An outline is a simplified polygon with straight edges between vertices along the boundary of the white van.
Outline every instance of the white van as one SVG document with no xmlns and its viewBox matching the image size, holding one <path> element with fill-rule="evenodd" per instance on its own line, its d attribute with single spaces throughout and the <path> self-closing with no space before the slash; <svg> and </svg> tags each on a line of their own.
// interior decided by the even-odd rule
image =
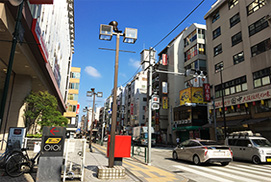
<svg viewBox="0 0 271 182">
<path fill-rule="evenodd" d="M 250 132 L 246 133 L 242 132 L 240 133 L 236 133 L 232 134 L 226 138 L 225 143 L 225 145 L 228 145 L 233 153 L 233 158 L 235 159 L 252 161 L 254 164 L 265 163 L 271 163 L 271 144 L 266 138 L 262 137 L 258 134 L 259 135 L 254 135 Z"/>
</svg>

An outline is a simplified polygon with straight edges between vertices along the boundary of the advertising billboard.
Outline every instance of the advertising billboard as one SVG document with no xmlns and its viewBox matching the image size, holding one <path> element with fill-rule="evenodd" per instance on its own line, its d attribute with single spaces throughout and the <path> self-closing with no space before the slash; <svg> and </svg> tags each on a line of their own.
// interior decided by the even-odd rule
<svg viewBox="0 0 271 182">
<path fill-rule="evenodd" d="M 180 91 L 180 105 L 185 105 L 187 103 L 206 103 L 204 102 L 203 93 L 203 88 L 201 87 L 189 87 L 191 88 L 187 88 Z"/>
</svg>

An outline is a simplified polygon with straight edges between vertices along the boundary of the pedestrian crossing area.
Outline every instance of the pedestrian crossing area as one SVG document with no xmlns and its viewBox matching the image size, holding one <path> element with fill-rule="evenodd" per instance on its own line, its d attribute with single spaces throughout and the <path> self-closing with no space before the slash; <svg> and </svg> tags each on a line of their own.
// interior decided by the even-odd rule
<svg viewBox="0 0 271 182">
<path fill-rule="evenodd" d="M 199 181 L 199 178 L 201 182 L 207 181 L 210 182 L 217 182 L 215 181 L 222 182 L 257 182 L 271 182 L 271 166 L 270 164 L 264 165 L 266 164 L 260 165 L 254 165 L 243 163 L 241 164 L 232 162 L 227 166 L 216 166 L 212 165 L 208 166 L 184 165 L 174 165 L 174 167 L 182 171 L 180 172 L 185 173 L 185 176 L 192 180 Z"/>
</svg>

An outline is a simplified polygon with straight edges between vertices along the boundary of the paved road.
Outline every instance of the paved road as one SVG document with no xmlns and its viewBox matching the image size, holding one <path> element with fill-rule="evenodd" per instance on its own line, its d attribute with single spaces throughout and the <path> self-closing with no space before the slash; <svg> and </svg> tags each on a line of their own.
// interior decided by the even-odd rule
<svg viewBox="0 0 271 182">
<path fill-rule="evenodd" d="M 235 161 L 231 162 L 228 166 L 222 166 L 219 164 L 206 164 L 201 166 L 197 166 L 189 162 L 179 160 L 177 161 L 172 160 L 172 148 L 152 148 L 152 165 L 156 166 L 165 170 L 178 174 L 182 175 L 185 177 L 194 181 L 203 182 L 245 182 L 271 182 L 271 164 L 264 164 L 256 165 L 249 162 L 245 162 Z"/>
</svg>

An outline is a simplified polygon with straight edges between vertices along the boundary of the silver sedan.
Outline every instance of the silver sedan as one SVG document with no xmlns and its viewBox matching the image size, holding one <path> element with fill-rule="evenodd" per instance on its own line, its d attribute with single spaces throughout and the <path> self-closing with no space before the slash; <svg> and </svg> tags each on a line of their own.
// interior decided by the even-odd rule
<svg viewBox="0 0 271 182">
<path fill-rule="evenodd" d="M 190 139 L 183 142 L 176 147 L 173 151 L 172 155 L 173 159 L 177 160 L 178 159 L 192 161 L 194 164 L 199 165 L 202 163 L 210 163 L 217 162 L 221 163 L 222 166 L 225 166 L 229 164 L 232 160 L 232 153 L 229 147 L 223 145 L 219 145 L 217 142 L 210 140 L 209 140 Z"/>
</svg>

